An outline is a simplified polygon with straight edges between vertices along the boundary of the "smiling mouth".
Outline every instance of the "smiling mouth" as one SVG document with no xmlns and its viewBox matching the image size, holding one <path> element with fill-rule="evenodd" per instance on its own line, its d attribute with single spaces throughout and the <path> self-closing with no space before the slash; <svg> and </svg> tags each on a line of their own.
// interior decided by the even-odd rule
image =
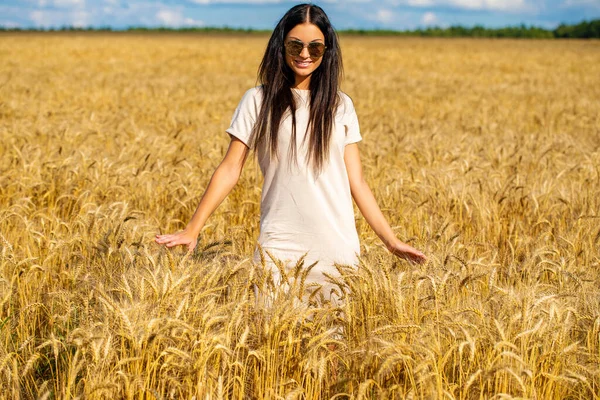
<svg viewBox="0 0 600 400">
<path fill-rule="evenodd" d="M 294 65 L 299 68 L 306 68 L 310 66 L 311 62 L 310 60 L 294 60 Z"/>
</svg>

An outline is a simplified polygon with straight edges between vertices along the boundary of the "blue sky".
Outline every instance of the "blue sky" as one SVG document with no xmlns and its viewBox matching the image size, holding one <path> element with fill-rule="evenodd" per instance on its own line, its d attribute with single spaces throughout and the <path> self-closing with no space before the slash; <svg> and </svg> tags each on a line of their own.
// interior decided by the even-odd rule
<svg viewBox="0 0 600 400">
<path fill-rule="evenodd" d="M 284 0 L 117 0 L 0 0 L 0 27 L 60 27 L 64 25 L 86 27 L 110 26 L 115 29 L 121 29 L 129 26 L 170 27 L 207 26 L 266 29 L 272 29 L 284 12 L 299 1 Z M 585 20 L 600 18 L 600 0 L 324 0 L 313 2 L 324 8 L 336 29 L 395 29 L 402 30 L 433 25 L 444 26 L 455 25 L 472 26 L 478 24 L 490 27 L 524 24 L 553 28 L 560 23 L 575 23 Z"/>
</svg>

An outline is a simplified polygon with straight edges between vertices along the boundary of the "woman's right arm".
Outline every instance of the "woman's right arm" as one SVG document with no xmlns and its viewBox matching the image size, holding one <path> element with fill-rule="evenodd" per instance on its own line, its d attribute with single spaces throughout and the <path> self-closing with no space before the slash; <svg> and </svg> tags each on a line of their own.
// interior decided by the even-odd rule
<svg viewBox="0 0 600 400">
<path fill-rule="evenodd" d="M 160 235 L 156 235 L 155 243 L 164 244 L 170 248 L 175 246 L 182 245 L 187 246 L 190 252 L 196 247 L 198 236 L 206 221 L 209 217 L 227 196 L 239 180 L 244 164 L 248 154 L 248 147 L 240 140 L 232 136 L 227 152 L 219 166 L 216 169 L 202 197 L 192 218 L 183 231 L 172 234 Z"/>
</svg>

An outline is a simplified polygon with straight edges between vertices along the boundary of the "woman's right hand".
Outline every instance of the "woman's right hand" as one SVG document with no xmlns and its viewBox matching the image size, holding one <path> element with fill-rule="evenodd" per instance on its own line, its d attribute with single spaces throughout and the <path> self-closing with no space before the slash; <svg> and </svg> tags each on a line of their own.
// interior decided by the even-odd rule
<svg viewBox="0 0 600 400">
<path fill-rule="evenodd" d="M 172 234 L 160 235 L 156 235 L 155 242 L 159 244 L 163 244 L 169 248 L 174 247 L 180 245 L 187 246 L 189 252 L 193 251 L 197 244 L 197 236 L 186 228 L 182 231 Z"/>
<path fill-rule="evenodd" d="M 401 241 L 396 238 L 394 238 L 393 242 L 386 245 L 386 246 L 391 253 L 400 258 L 417 263 L 421 264 L 427 261 L 427 257 L 423 253 L 409 245 Z"/>
<path fill-rule="evenodd" d="M 155 239 L 156 243 L 165 245 L 169 248 L 180 245 L 187 246 L 190 252 L 194 250 L 197 244 L 197 239 L 199 234 L 207 219 L 230 192 L 236 184 L 242 171 L 248 152 L 248 146 L 237 138 L 232 137 L 226 154 L 223 160 L 215 171 L 201 200 L 191 220 L 184 230 L 173 234 L 157 235 Z"/>
</svg>

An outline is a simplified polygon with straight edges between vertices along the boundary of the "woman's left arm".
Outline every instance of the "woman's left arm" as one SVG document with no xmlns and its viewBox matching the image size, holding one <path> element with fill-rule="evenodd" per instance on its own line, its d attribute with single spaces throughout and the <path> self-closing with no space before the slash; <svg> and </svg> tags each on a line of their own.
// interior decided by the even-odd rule
<svg viewBox="0 0 600 400">
<path fill-rule="evenodd" d="M 393 254 L 401 258 L 420 263 L 425 262 L 427 257 L 424 254 L 398 239 L 382 213 L 367 183 L 364 178 L 360 158 L 358 146 L 355 142 L 345 147 L 344 158 L 349 180 L 351 192 L 352 196 L 364 218 L 378 236 L 383 242 L 388 250 Z"/>
</svg>

